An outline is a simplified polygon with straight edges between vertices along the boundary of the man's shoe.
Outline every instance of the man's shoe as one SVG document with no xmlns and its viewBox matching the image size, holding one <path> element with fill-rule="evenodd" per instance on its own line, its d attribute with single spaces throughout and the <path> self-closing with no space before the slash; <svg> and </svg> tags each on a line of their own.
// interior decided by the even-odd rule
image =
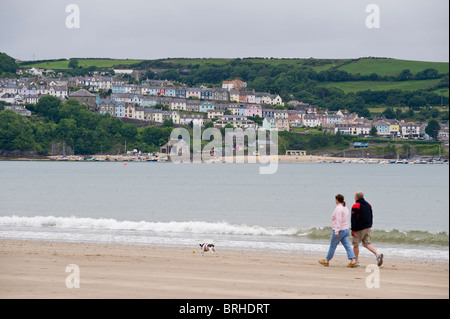
<svg viewBox="0 0 450 319">
<path fill-rule="evenodd" d="M 384 258 L 383 254 L 379 254 L 377 258 L 377 265 L 380 266 L 383 264 L 383 256 Z"/>
</svg>

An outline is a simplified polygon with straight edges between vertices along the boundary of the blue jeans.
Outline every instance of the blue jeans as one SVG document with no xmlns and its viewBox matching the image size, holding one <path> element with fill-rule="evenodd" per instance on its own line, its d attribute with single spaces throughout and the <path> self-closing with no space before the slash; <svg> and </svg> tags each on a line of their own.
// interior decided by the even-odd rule
<svg viewBox="0 0 450 319">
<path fill-rule="evenodd" d="M 336 249 L 339 243 L 341 242 L 345 248 L 345 249 L 347 253 L 348 259 L 352 259 L 356 258 L 351 245 L 350 244 L 349 235 L 350 237 L 350 229 L 345 229 L 347 230 L 343 230 L 339 231 L 339 237 L 334 236 L 336 235 L 334 229 L 332 232 L 329 250 L 326 259 L 330 261 L 333 257 Z"/>
</svg>

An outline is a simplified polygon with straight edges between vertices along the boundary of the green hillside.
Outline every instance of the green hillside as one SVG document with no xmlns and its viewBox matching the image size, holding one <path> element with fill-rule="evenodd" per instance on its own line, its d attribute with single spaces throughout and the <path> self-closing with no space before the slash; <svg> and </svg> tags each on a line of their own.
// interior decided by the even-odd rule
<svg viewBox="0 0 450 319">
<path fill-rule="evenodd" d="M 100 68 L 111 68 L 117 65 L 129 65 L 141 62 L 144 60 L 124 59 L 78 59 L 80 67 L 87 68 L 93 66 Z M 70 69 L 69 65 L 69 60 L 59 60 L 57 61 L 39 62 L 28 64 L 30 62 L 21 63 L 20 67 L 26 68 L 30 68 L 34 67 L 46 69 L 55 69 L 59 70 Z"/>
<path fill-rule="evenodd" d="M 434 79 L 430 80 L 422 80 L 400 81 L 357 81 L 335 82 L 325 82 L 320 84 L 319 87 L 332 88 L 330 87 L 338 88 L 342 90 L 346 93 L 362 91 L 367 90 L 377 91 L 390 90 L 405 90 L 409 91 L 420 90 L 426 90 L 434 88 L 442 80 L 438 79 Z M 445 94 L 445 92 L 448 97 L 448 89 L 439 91 Z"/>
<path fill-rule="evenodd" d="M 410 70 L 414 74 L 430 68 L 436 69 L 440 73 L 449 73 L 449 63 L 443 62 L 431 62 L 415 61 L 392 59 L 367 58 L 351 62 L 341 66 L 337 69 L 354 74 L 368 75 L 375 73 L 381 76 L 391 76 L 399 74 L 402 70 Z"/>
<path fill-rule="evenodd" d="M 254 64 L 263 64 L 273 66 L 285 65 L 290 66 L 303 66 L 312 68 L 317 72 L 332 69 L 338 69 L 353 74 L 369 75 L 375 73 L 381 76 L 393 76 L 398 74 L 404 70 L 409 70 L 414 74 L 430 68 L 436 69 L 441 74 L 449 73 L 449 63 L 445 62 L 432 62 L 414 61 L 382 58 L 342 59 L 280 59 L 258 58 L 245 58 L 240 61 L 250 62 Z M 187 68 L 198 65 L 199 66 L 215 65 L 222 66 L 235 60 L 227 58 L 195 59 L 180 58 L 159 60 L 167 64 L 169 68 L 177 66 L 181 66 Z M 146 60 L 134 59 L 78 59 L 80 67 L 86 68 L 91 66 L 95 66 L 99 68 L 110 68 L 117 65 L 130 65 L 138 63 Z M 65 60 L 42 61 L 25 61 L 19 66 L 27 68 L 35 67 L 47 69 L 70 69 L 68 65 L 69 59 Z"/>
</svg>

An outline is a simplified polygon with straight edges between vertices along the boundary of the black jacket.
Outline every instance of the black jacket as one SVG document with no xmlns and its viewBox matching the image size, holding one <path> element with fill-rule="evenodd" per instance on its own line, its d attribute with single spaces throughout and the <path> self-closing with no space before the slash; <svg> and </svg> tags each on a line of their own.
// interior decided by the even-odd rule
<svg viewBox="0 0 450 319">
<path fill-rule="evenodd" d="M 373 227 L 372 226 L 373 222 L 373 217 L 372 208 L 370 204 L 363 198 L 356 201 L 356 203 L 352 206 L 351 217 L 351 227 L 352 231 L 358 231 Z"/>
</svg>

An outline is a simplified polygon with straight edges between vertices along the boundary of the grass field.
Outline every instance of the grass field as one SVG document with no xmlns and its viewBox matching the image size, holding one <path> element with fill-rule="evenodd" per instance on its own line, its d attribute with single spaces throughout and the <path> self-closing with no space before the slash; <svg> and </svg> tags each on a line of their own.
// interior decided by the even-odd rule
<svg viewBox="0 0 450 319">
<path fill-rule="evenodd" d="M 440 73 L 449 73 L 449 63 L 445 62 L 431 62 L 415 61 L 391 59 L 363 59 L 344 65 L 338 68 L 339 69 L 354 74 L 369 75 L 373 73 L 376 73 L 381 76 L 390 76 L 399 74 L 402 71 L 408 69 L 414 74 L 429 68 L 434 68 Z"/>
<path fill-rule="evenodd" d="M 436 79 L 434 80 L 428 80 L 406 81 L 358 81 L 336 82 L 324 82 L 319 84 L 318 86 L 328 88 L 333 87 L 338 88 L 342 90 L 346 93 L 368 90 L 376 91 L 397 89 L 404 90 L 415 90 L 422 89 L 426 90 L 435 86 L 440 82 L 440 79 Z M 448 90 L 443 89 L 442 92 L 443 94 L 446 90 L 448 96 Z"/>
<path fill-rule="evenodd" d="M 112 67 L 116 65 L 127 65 L 141 62 L 144 60 L 120 59 L 79 59 L 79 66 L 86 68 L 91 66 L 95 66 L 101 68 L 108 68 Z M 21 66 L 21 67 L 28 68 L 34 67 L 46 69 L 71 69 L 68 67 L 69 59 L 64 61 L 40 62 L 33 64 Z"/>
<path fill-rule="evenodd" d="M 324 70 L 335 68 L 346 71 L 353 74 L 369 75 L 373 73 L 377 73 L 381 76 L 391 76 L 399 74 L 402 70 L 409 69 L 414 74 L 429 68 L 435 68 L 440 74 L 449 72 L 449 63 L 445 62 L 432 62 L 416 61 L 381 58 L 361 58 L 363 59 L 353 61 L 350 59 L 318 59 L 318 61 L 326 63 L 316 66 L 312 66 L 306 65 L 312 68 L 318 72 Z M 186 66 L 199 64 L 200 65 L 223 65 L 233 60 L 224 58 L 222 59 L 169 59 L 163 62 L 180 64 Z M 289 65 L 293 66 L 304 65 L 310 59 L 259 59 L 245 58 L 243 61 L 273 65 Z"/>
<path fill-rule="evenodd" d="M 413 61 L 393 59 L 381 58 L 374 59 L 366 58 L 354 61 L 350 59 L 317 59 L 323 65 L 312 66 L 308 65 L 309 59 L 262 59 L 246 58 L 242 60 L 257 64 L 259 63 L 271 65 L 285 65 L 296 66 L 305 65 L 313 69 L 318 72 L 332 68 L 336 68 L 354 74 L 369 75 L 373 73 L 377 73 L 381 76 L 390 76 L 399 74 L 403 70 L 408 69 L 414 74 L 429 68 L 435 68 L 440 73 L 449 73 L 449 63 L 445 62 L 433 62 Z M 131 59 L 79 59 L 79 66 L 85 67 L 96 66 L 100 68 L 107 68 L 122 64 L 127 65 L 141 62 L 145 60 Z M 223 65 L 234 60 L 231 58 L 211 58 L 195 59 L 182 58 L 178 59 L 171 59 L 163 60 L 163 62 L 177 64 L 188 67 L 192 65 Z M 24 65 L 25 68 L 37 67 L 47 69 L 69 69 L 68 65 L 69 61 L 65 61 L 43 62 L 39 62 L 28 65 Z"/>
</svg>

